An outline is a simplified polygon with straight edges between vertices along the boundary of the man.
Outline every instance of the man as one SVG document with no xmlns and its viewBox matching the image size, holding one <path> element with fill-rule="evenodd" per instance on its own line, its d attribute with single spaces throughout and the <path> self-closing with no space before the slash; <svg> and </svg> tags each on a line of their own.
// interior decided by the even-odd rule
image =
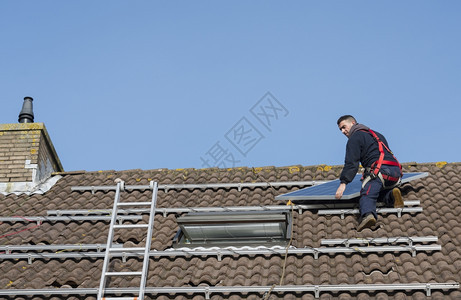
<svg viewBox="0 0 461 300">
<path fill-rule="evenodd" d="M 398 187 L 402 175 L 401 166 L 390 150 L 386 140 L 380 133 L 374 131 L 363 125 L 358 123 L 354 117 L 350 115 L 344 115 L 338 119 L 337 124 L 342 133 L 348 137 L 345 159 L 345 164 L 340 176 L 340 184 L 335 194 L 336 199 L 341 199 L 347 184 L 353 180 L 358 171 L 360 162 L 365 169 L 362 179 L 362 186 L 359 203 L 360 213 L 360 221 L 357 231 L 375 226 L 377 218 L 376 209 L 376 201 L 383 201 L 386 206 L 395 207 L 403 207 L 402 197 Z"/>
</svg>

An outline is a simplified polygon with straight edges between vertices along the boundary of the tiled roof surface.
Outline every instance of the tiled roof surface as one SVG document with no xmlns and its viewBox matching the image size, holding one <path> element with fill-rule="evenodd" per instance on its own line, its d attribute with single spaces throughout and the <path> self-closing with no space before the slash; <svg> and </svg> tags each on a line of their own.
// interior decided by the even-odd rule
<svg viewBox="0 0 461 300">
<path fill-rule="evenodd" d="M 437 236 L 441 251 L 420 251 L 414 256 L 409 252 L 381 253 L 321 254 L 316 260 L 312 254 L 287 256 L 284 284 L 289 285 L 383 284 L 440 282 L 461 282 L 461 163 L 415 164 L 404 164 L 404 172 L 429 172 L 430 176 L 402 186 L 403 200 L 420 200 L 424 212 L 411 214 L 405 213 L 400 217 L 395 214 L 380 215 L 377 230 L 356 231 L 357 221 L 354 215 L 339 216 L 319 215 L 314 211 L 294 212 L 293 247 L 321 247 L 320 239 L 416 236 Z M 47 210 L 87 209 L 94 210 L 112 208 L 114 191 L 81 192 L 71 191 L 72 186 L 114 185 L 114 179 L 121 178 L 128 185 L 148 185 L 152 179 L 162 184 L 301 181 L 308 180 L 332 180 L 339 176 L 341 166 L 307 166 L 221 169 L 143 170 L 88 172 L 65 175 L 44 195 L 0 195 L 0 216 L 47 216 Z M 269 286 L 280 283 L 284 257 L 279 255 L 235 255 L 223 257 L 221 261 L 215 256 L 164 257 L 151 259 L 147 287 L 222 286 Z M 103 259 L 84 258 L 80 259 L 35 259 L 29 264 L 27 259 L 0 259 L 0 289 L 87 288 L 98 288 Z M 5 222 L 0 225 L 0 245 L 77 244 L 106 244 L 109 221 L 71 221 L 43 222 L 40 226 L 26 220 L 22 222 Z M 285 205 L 273 197 L 295 190 L 300 187 L 257 188 L 232 188 L 158 190 L 158 208 Z M 426 299 L 426 291 L 350 292 L 322 292 L 319 299 L 367 299 L 371 296 L 380 299 Z M 161 251 L 172 247 L 172 241 L 178 229 L 175 214 L 156 214 L 152 248 Z M 115 240 L 127 245 L 142 244 L 145 232 L 135 229 L 117 233 Z M 150 201 L 151 191 L 135 190 L 122 193 L 123 201 Z M 432 299 L 461 299 L 461 289 L 447 290 L 432 290 Z M 271 293 L 270 299 L 314 299 L 314 293 Z M 210 299 L 261 299 L 260 293 L 238 294 L 212 294 Z M 204 299 L 203 294 L 171 294 L 167 295 L 149 296 L 157 299 Z M 26 299 L 95 299 L 94 295 L 82 296 L 37 296 Z M 137 278 L 129 282 L 115 278 L 110 286 L 135 286 Z M 130 258 L 126 262 L 118 261 L 115 268 L 139 264 L 141 260 Z M 8 299 L 24 299 L 14 297 Z"/>
</svg>

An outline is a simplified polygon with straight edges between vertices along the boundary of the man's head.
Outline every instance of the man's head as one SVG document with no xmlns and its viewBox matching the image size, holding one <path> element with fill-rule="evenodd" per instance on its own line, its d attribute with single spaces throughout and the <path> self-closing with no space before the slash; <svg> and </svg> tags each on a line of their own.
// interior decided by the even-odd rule
<svg viewBox="0 0 461 300">
<path fill-rule="evenodd" d="M 351 115 L 346 115 L 342 116 L 338 119 L 337 124 L 341 132 L 348 137 L 349 137 L 350 130 L 353 125 L 357 123 L 356 119 Z"/>
</svg>

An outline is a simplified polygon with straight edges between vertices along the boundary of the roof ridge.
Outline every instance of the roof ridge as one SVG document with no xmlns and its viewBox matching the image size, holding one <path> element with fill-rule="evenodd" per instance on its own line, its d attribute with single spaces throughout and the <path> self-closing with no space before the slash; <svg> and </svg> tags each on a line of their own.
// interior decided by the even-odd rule
<svg viewBox="0 0 461 300">
<path fill-rule="evenodd" d="M 307 169 L 313 169 L 321 171 L 329 171 L 333 169 L 338 169 L 343 167 L 343 164 L 336 165 L 324 164 L 309 165 L 295 164 L 297 165 L 275 166 L 249 167 L 245 166 L 230 168 L 221 168 L 217 167 L 207 168 L 181 168 L 171 169 L 167 168 L 147 169 L 137 169 L 115 170 L 116 169 L 108 170 L 89 171 L 83 170 L 56 172 L 52 173 L 52 175 L 68 175 L 112 173 L 122 174 L 140 172 L 144 173 L 151 172 L 170 172 L 187 173 L 200 171 L 201 172 L 220 172 L 243 171 L 247 171 L 251 170 L 256 174 L 262 171 L 271 170 L 280 170 L 287 169 L 290 173 L 303 171 Z M 412 161 L 414 162 L 408 162 L 400 163 L 404 166 L 433 166 L 442 167 L 446 165 L 461 165 L 461 162 L 449 162 L 445 161 L 431 162 L 425 162 L 421 163 Z"/>
</svg>

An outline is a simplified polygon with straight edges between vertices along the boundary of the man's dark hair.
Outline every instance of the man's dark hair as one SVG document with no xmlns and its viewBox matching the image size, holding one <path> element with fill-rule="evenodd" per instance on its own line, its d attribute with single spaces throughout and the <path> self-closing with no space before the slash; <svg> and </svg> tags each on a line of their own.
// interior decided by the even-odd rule
<svg viewBox="0 0 461 300">
<path fill-rule="evenodd" d="M 346 120 L 355 121 L 353 122 L 357 123 L 356 119 L 351 115 L 344 115 L 340 117 L 337 122 L 337 126 L 338 125 L 343 121 Z"/>
</svg>

